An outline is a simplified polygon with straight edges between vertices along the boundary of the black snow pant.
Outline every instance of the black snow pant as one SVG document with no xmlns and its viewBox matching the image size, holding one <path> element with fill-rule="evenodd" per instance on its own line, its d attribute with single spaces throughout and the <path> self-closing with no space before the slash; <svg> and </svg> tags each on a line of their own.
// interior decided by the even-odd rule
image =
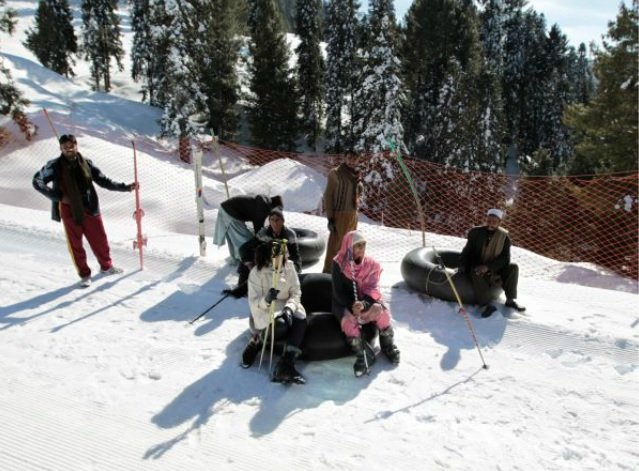
<svg viewBox="0 0 639 471">
<path fill-rule="evenodd" d="M 519 270 L 517 264 L 511 263 L 498 273 L 499 280 L 493 280 L 495 274 L 489 273 L 482 275 L 478 275 L 473 272 L 470 274 L 473 287 L 477 302 L 481 306 L 488 304 L 491 300 L 488 295 L 489 288 L 496 283 L 500 283 L 508 300 L 517 299 L 517 290 Z"/>
</svg>

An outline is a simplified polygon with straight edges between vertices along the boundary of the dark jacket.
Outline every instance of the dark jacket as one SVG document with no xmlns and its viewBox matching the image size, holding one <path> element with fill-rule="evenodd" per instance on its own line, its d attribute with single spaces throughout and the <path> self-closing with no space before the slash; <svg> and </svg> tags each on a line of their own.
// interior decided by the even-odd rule
<svg viewBox="0 0 639 471">
<path fill-rule="evenodd" d="M 228 215 L 235 219 L 245 222 L 252 221 L 255 235 L 264 225 L 265 220 L 268 216 L 273 206 L 272 200 L 270 197 L 263 195 L 250 196 L 246 195 L 240 195 L 228 199 L 221 203 L 221 206 Z"/>
<path fill-rule="evenodd" d="M 333 261 L 332 268 L 332 312 L 340 321 L 344 314 L 344 308 L 351 312 L 351 308 L 355 300 L 355 293 L 353 285 L 353 281 L 344 275 L 337 262 Z M 374 303 L 379 302 L 365 294 L 360 300 L 364 306 L 364 311 L 367 311 Z"/>
<path fill-rule="evenodd" d="M 461 253 L 460 267 L 468 274 L 475 267 L 481 265 L 481 255 L 483 247 L 487 244 L 491 233 L 486 226 L 475 226 L 469 232 L 467 238 L 467 242 Z M 507 234 L 503 248 L 500 254 L 492 260 L 485 263 L 492 274 L 498 274 L 506 267 L 510 264 L 510 252 L 511 242 L 510 238 Z"/>
<path fill-rule="evenodd" d="M 240 249 L 240 256 L 243 262 L 254 262 L 255 252 L 258 245 L 263 242 L 269 242 L 276 239 L 273 233 L 272 229 L 270 225 L 262 228 L 254 238 L 244 244 Z M 302 261 L 297 241 L 297 237 L 295 232 L 287 227 L 283 226 L 281 235 L 277 239 L 287 239 L 288 259 L 293 262 L 297 273 L 300 273 L 302 268 Z"/>
<path fill-rule="evenodd" d="M 64 183 L 62 180 L 62 172 L 61 165 L 62 161 L 65 157 L 61 155 L 57 158 L 49 161 L 33 176 L 32 183 L 34 188 L 52 201 L 52 219 L 56 221 L 60 221 L 59 203 L 62 199 L 64 195 Z M 85 159 L 89 167 L 91 175 L 91 182 L 86 189 L 86 193 L 82 197 L 83 204 L 85 208 L 91 215 L 96 216 L 100 213 L 98 196 L 95 188 L 93 182 L 104 188 L 109 190 L 126 192 L 130 191 L 130 185 L 125 183 L 115 182 L 104 175 L 89 159 Z M 47 185 L 52 182 L 51 186 Z"/>
</svg>

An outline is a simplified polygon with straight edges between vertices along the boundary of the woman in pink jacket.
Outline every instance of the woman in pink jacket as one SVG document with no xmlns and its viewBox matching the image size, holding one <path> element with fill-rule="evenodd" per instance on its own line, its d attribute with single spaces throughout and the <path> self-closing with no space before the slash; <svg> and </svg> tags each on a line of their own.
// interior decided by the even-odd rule
<svg viewBox="0 0 639 471">
<path fill-rule="evenodd" d="M 344 236 L 339 251 L 333 260 L 332 273 L 333 295 L 333 313 L 338 319 L 349 344 L 356 355 L 356 361 L 354 365 L 355 376 L 360 376 L 367 372 L 374 359 L 374 355 L 367 354 L 366 344 L 361 335 L 361 325 L 373 322 L 379 330 L 380 347 L 387 358 L 394 364 L 399 364 L 400 353 L 394 342 L 394 334 L 391 322 L 391 314 L 388 308 L 384 305 L 382 295 L 379 289 L 379 282 L 382 270 L 380 265 L 371 257 L 366 255 L 366 241 L 360 231 L 351 231 Z"/>
</svg>

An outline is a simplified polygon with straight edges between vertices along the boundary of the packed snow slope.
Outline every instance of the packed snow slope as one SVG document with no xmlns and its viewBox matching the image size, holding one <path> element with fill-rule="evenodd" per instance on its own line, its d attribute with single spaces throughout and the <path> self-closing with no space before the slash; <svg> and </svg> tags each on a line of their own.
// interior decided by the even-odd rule
<svg viewBox="0 0 639 471">
<path fill-rule="evenodd" d="M 380 357 L 368 376 L 354 378 L 351 358 L 299 364 L 309 384 L 285 386 L 269 382 L 268 366 L 240 369 L 239 358 L 248 337 L 248 307 L 245 300 L 227 299 L 193 325 L 188 322 L 220 299 L 220 290 L 236 282 L 235 268 L 228 263 L 226 248 L 210 245 L 212 229 L 225 188 L 212 163 L 205 173 L 207 256 L 198 256 L 192 170 L 156 138 L 158 111 L 127 99 L 86 91 L 86 87 L 43 70 L 29 56 L 4 55 L 20 87 L 33 102 L 28 114 L 40 128 L 35 140 L 27 143 L 10 125 L 14 138 L 0 150 L 0 372 L 0 470 L 202 470 L 305 469 L 546 470 L 632 470 L 638 468 L 639 313 L 636 281 L 618 278 L 595 267 L 561 263 L 515 248 L 514 262 L 535 261 L 537 272 L 522 270 L 519 300 L 529 308 L 525 316 L 515 317 L 499 303 L 499 312 L 487 319 L 478 318 L 474 307 L 466 306 L 488 369 L 484 369 L 466 322 L 455 305 L 409 291 L 400 275 L 401 256 L 421 244 L 421 235 L 383 227 L 361 220 L 360 229 L 368 236 L 368 252 L 383 263 L 382 291 L 393 314 L 402 361 L 396 368 Z M 47 107 L 58 130 L 78 134 L 80 150 L 113 179 L 132 180 L 131 138 L 140 143 L 139 157 L 144 230 L 148 237 L 143 271 L 131 243 L 135 236 L 133 195 L 98 190 L 115 263 L 126 270 L 122 275 L 95 275 L 91 288 L 79 289 L 60 224 L 50 220 L 49 202 L 30 187 L 34 171 L 59 152 L 56 141 L 40 108 Z M 325 183 L 310 169 L 284 161 L 272 162 L 286 183 L 287 223 L 326 235 L 325 219 L 311 214 Z M 234 194 L 249 193 L 260 187 L 259 172 L 225 154 Z M 427 234 L 428 244 L 459 250 L 464 240 Z M 98 271 L 96 260 L 88 254 L 93 268 Z"/>
</svg>

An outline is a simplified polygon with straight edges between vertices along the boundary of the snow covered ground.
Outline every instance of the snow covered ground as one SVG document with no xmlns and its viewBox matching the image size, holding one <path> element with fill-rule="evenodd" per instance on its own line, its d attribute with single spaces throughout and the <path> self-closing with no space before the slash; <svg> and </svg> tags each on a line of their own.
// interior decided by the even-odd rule
<svg viewBox="0 0 639 471">
<path fill-rule="evenodd" d="M 309 384 L 289 387 L 270 383 L 265 368 L 240 369 L 239 358 L 248 336 L 248 307 L 245 300 L 227 299 L 194 325 L 188 322 L 219 299 L 221 289 L 236 282 L 236 274 L 226 259 L 226 248 L 210 247 L 211 230 L 223 191 L 213 172 L 205 174 L 208 256 L 198 258 L 193 213 L 193 177 L 188 166 L 180 166 L 154 137 L 157 112 L 135 102 L 97 93 L 45 71 L 3 36 L 1 44 L 13 50 L 6 60 L 21 88 L 33 102 L 30 112 L 42 131 L 32 144 L 18 136 L 0 151 L 0 336 L 0 470 L 163 470 L 336 469 L 575 470 L 633 470 L 639 468 L 639 318 L 637 283 L 587 267 L 556 262 L 519 249 L 514 251 L 515 262 L 534 260 L 537 270 L 522 273 L 519 300 L 529 307 L 525 317 L 507 319 L 505 309 L 488 319 L 478 319 L 468 307 L 488 369 L 484 369 L 464 320 L 455 305 L 407 291 L 400 273 L 401 255 L 421 244 L 421 236 L 361 222 L 369 241 L 368 252 L 383 262 L 383 292 L 394 315 L 402 363 L 394 368 L 381 357 L 368 377 L 354 378 L 351 358 L 300 364 Z M 126 269 L 124 275 L 96 276 L 92 287 L 79 290 L 60 225 L 49 219 L 49 203 L 31 188 L 31 175 L 57 152 L 57 144 L 41 112 L 47 106 L 57 124 L 78 134 L 80 148 L 110 177 L 130 182 L 132 172 L 129 142 L 133 134 L 144 137 L 140 152 L 145 231 L 149 237 L 143 272 L 131 244 L 135 232 L 133 195 L 98 190 L 115 263 Z M 301 212 L 314 205 L 323 182 L 310 170 L 282 161 L 274 163 L 288 183 L 287 222 L 325 233 L 325 220 Z M 252 192 L 261 168 L 234 178 L 233 192 Z M 459 249 L 463 240 L 427 234 L 428 244 Z"/>
</svg>

